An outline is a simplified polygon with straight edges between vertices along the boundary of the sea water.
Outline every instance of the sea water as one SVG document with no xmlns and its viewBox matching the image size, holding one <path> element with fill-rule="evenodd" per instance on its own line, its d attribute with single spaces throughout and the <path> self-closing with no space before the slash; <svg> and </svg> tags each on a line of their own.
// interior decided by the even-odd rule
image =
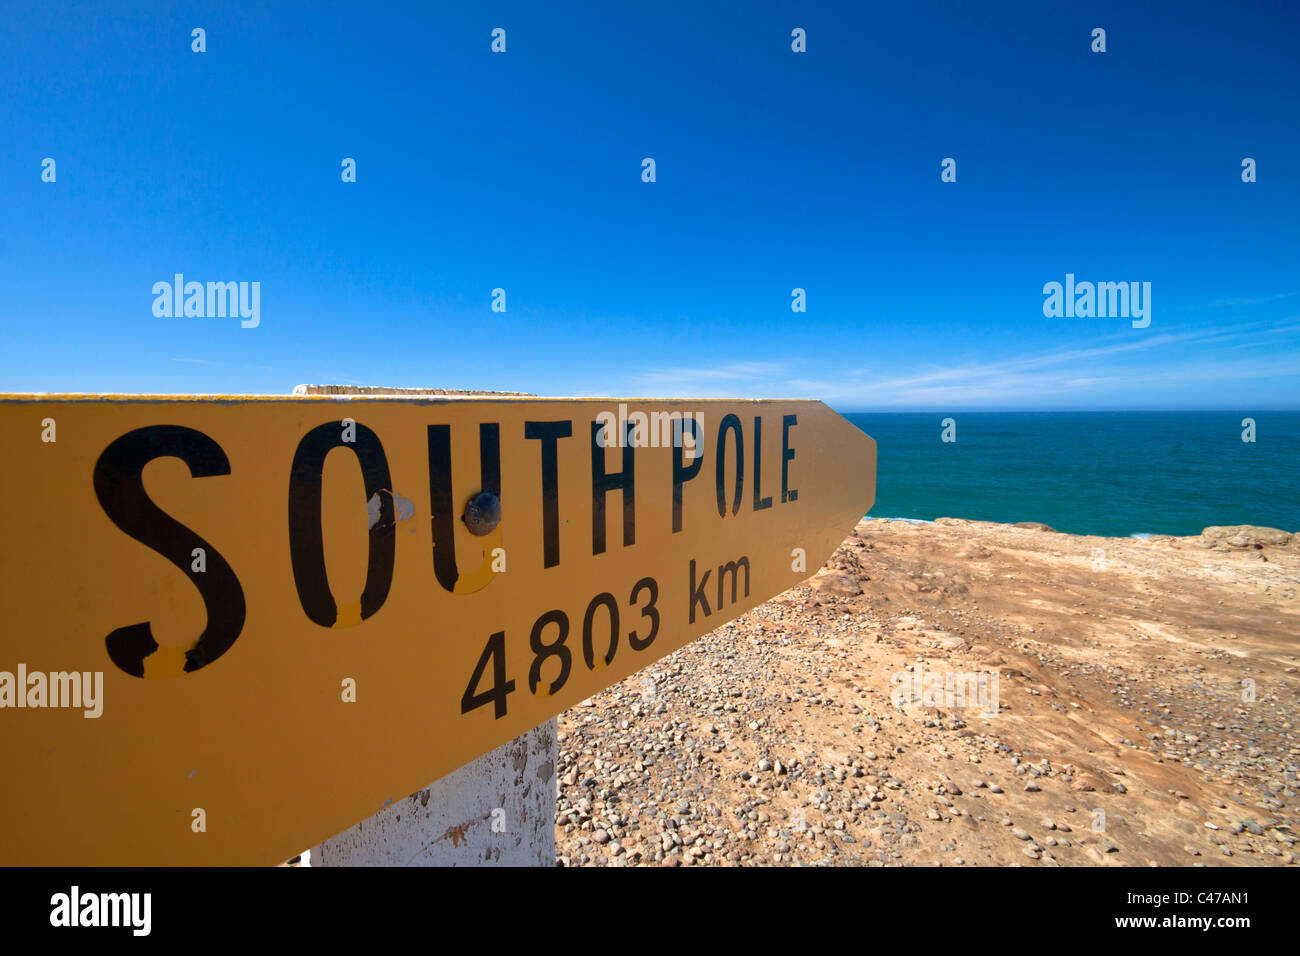
<svg viewBox="0 0 1300 956">
<path fill-rule="evenodd" d="M 845 417 L 875 438 L 878 447 L 877 492 L 870 516 L 930 520 L 943 516 L 999 522 L 1036 521 L 1068 533 L 1119 536 L 1160 534 L 1193 535 L 1210 525 L 1256 524 L 1300 532 L 1300 412 L 1241 411 L 1237 412 L 1051 412 L 845 413 Z M 1254 441 L 1242 441 L 1251 435 L 1242 420 L 1254 420 Z"/>
</svg>

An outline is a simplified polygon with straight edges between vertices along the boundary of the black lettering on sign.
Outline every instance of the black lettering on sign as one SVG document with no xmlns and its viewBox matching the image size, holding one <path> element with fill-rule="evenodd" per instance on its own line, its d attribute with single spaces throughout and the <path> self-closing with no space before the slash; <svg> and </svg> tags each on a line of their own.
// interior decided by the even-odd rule
<svg viewBox="0 0 1300 956">
<path fill-rule="evenodd" d="M 94 468 L 93 483 L 98 501 L 108 517 L 122 531 L 161 554 L 189 576 L 204 601 L 208 625 L 186 654 L 185 672 L 196 671 L 225 653 L 241 633 L 246 613 L 245 598 L 236 575 L 220 553 L 199 536 L 158 508 L 146 494 L 141 476 L 146 465 L 159 457 L 178 457 L 189 467 L 192 478 L 228 475 L 232 472 L 226 454 L 212 438 L 198 431 L 181 426 L 163 425 L 138 428 L 114 440 L 99 457 Z M 105 639 L 109 659 L 127 674 L 144 678 L 144 659 L 159 649 L 148 621 L 113 630 Z M 192 550 L 201 547 L 207 554 L 205 573 L 190 575 Z"/>
<path fill-rule="evenodd" d="M 458 510 L 453 499 L 452 484 L 452 464 L 449 425 L 430 425 L 427 429 L 428 461 L 430 484 L 433 560 L 436 579 L 445 590 L 453 592 L 460 575 L 455 560 L 455 530 Z M 480 490 L 501 497 L 499 423 L 480 423 Z"/>
<path fill-rule="evenodd" d="M 748 598 L 750 591 L 750 563 L 747 556 L 742 556 L 735 560 L 717 567 L 717 588 L 716 609 L 721 610 L 725 602 L 725 583 L 729 574 L 731 581 L 731 601 L 733 605 L 737 603 L 739 572 L 742 567 L 745 573 L 745 585 L 744 596 Z M 697 605 L 700 609 L 703 617 L 711 616 L 713 612 L 707 600 L 706 589 L 712 569 L 705 570 L 702 576 L 697 579 L 696 560 L 692 558 L 689 563 L 689 623 L 695 623 Z"/>
<path fill-rule="evenodd" d="M 556 609 L 545 613 L 535 621 L 530 634 L 530 646 L 535 655 L 529 674 L 530 691 L 536 695 L 541 678 L 542 663 L 549 657 L 558 656 L 560 660 L 560 672 L 545 693 L 548 697 L 558 692 L 567 680 L 571 666 L 571 652 L 565 644 L 569 631 L 569 619 L 563 611 Z M 547 624 L 556 624 L 559 636 L 550 644 L 545 644 L 541 639 Z"/>
<path fill-rule="evenodd" d="M 355 442 L 343 442 L 342 422 L 330 422 L 312 429 L 299 443 L 291 467 L 288 504 L 289 538 L 292 569 L 301 605 L 309 619 L 323 627 L 334 627 L 338 618 L 338 606 L 329 589 L 325 562 L 321 513 L 323 468 L 326 456 L 335 447 L 347 448 L 356 455 L 361 468 L 367 503 L 378 495 L 380 517 L 370 526 L 367 574 L 360 602 L 360 620 L 366 620 L 384 604 L 391 585 L 395 558 L 395 520 L 389 468 L 383 447 L 375 433 L 360 423 L 355 424 Z"/>
<path fill-rule="evenodd" d="M 623 543 L 625 547 L 635 543 L 634 469 L 634 448 L 630 438 L 633 428 L 632 423 L 626 423 L 627 434 L 622 449 L 622 470 L 608 475 L 605 470 L 606 449 L 599 444 L 598 437 L 604 427 L 600 422 L 591 422 L 592 493 L 592 555 L 602 554 L 606 549 L 606 496 L 612 489 L 621 491 L 623 511 Z"/>
<path fill-rule="evenodd" d="M 739 512 L 744 473 L 743 436 L 741 422 L 735 414 L 727 414 L 720 423 L 717 442 L 716 479 L 716 491 L 718 512 L 721 517 L 727 517 L 726 499 L 724 486 L 725 478 L 727 435 L 728 431 L 734 431 L 736 440 L 736 471 L 732 509 L 733 516 Z"/>
<path fill-rule="evenodd" d="M 688 425 L 693 438 L 692 444 L 694 456 L 690 466 L 683 466 L 683 450 L 684 440 L 674 443 L 673 452 L 673 499 L 672 532 L 677 533 L 682 530 L 682 516 L 683 486 L 685 482 L 696 477 L 703 464 L 703 454 L 696 421 L 694 418 L 683 418 L 680 422 L 684 434 Z"/>
<path fill-rule="evenodd" d="M 593 625 L 596 612 L 602 605 L 608 613 L 610 633 L 609 646 L 603 663 L 607 666 L 612 663 L 618 647 L 619 635 L 619 611 L 615 598 L 609 592 L 602 592 L 591 600 L 584 616 L 583 629 L 583 650 L 585 663 L 589 670 L 595 670 L 594 635 Z"/>
<path fill-rule="evenodd" d="M 544 568 L 550 568 L 560 563 L 558 528 L 558 473 L 557 464 L 558 438 L 572 436 L 572 421 L 525 422 L 525 438 L 541 440 L 541 456 L 544 562 Z"/>
<path fill-rule="evenodd" d="M 631 631 L 628 636 L 630 646 L 635 650 L 640 651 L 649 647 L 657 635 L 659 627 L 660 617 L 656 604 L 658 595 L 658 588 L 656 580 L 652 577 L 645 577 L 638 581 L 631 592 L 630 605 L 635 606 L 639 594 L 644 590 L 649 590 L 649 600 L 646 606 L 641 609 L 643 616 L 649 618 L 651 625 L 650 633 L 644 638 L 639 638 L 636 630 Z"/>
<path fill-rule="evenodd" d="M 570 620 L 562 610 L 553 609 L 537 617 L 530 632 L 530 644 L 535 656 L 529 669 L 529 687 L 532 694 L 554 695 L 562 689 L 572 669 L 572 653 L 565 643 L 569 634 Z M 499 719 L 507 715 L 508 695 L 515 690 L 515 682 L 507 677 L 505 631 L 490 634 L 462 696 L 460 713 L 467 714 L 489 703 L 494 704 L 494 718 Z M 608 617 L 608 646 L 603 659 L 603 666 L 612 665 L 619 646 L 620 614 L 616 600 L 610 592 L 601 592 L 590 601 L 583 619 L 583 658 L 589 670 L 596 670 L 599 658 L 596 651 L 596 618 L 600 609 L 604 609 Z M 650 632 L 641 639 L 635 629 L 628 633 L 628 642 L 635 651 L 644 651 L 654 642 L 659 629 L 661 617 L 657 608 L 658 586 L 653 577 L 644 577 L 634 584 L 628 605 L 635 609 L 642 592 L 649 591 L 648 600 L 639 610 L 650 623 Z M 543 663 L 550 657 L 558 657 L 560 672 L 548 688 L 541 688 Z M 549 624 L 558 629 L 554 639 L 548 644 L 543 639 Z M 490 664 L 492 668 L 492 684 L 486 689 L 480 689 Z"/>
<path fill-rule="evenodd" d="M 494 719 L 499 719 L 507 715 L 507 697 L 515 688 L 515 681 L 506 679 L 505 640 L 505 631 L 497 631 L 490 636 L 463 695 L 461 705 L 461 713 L 465 714 L 489 702 L 494 704 Z M 493 666 L 493 684 L 491 688 L 476 693 L 475 689 L 480 683 L 490 659 Z"/>
<path fill-rule="evenodd" d="M 745 581 L 744 596 L 748 598 L 750 591 L 750 566 L 749 559 L 745 556 L 741 556 L 738 560 L 729 562 L 718 567 L 717 594 L 717 605 L 720 609 L 724 603 L 724 584 L 727 574 L 731 574 L 731 603 L 735 604 L 737 600 L 737 591 L 739 572 L 739 568 L 744 567 Z"/>
<path fill-rule="evenodd" d="M 782 458 L 782 490 L 781 499 L 783 503 L 796 501 L 798 496 L 797 490 L 788 488 L 788 472 L 789 462 L 795 457 L 795 453 L 789 446 L 789 434 L 791 427 L 797 425 L 797 416 L 792 414 L 783 417 Z"/>
<path fill-rule="evenodd" d="M 772 507 L 772 497 L 768 495 L 765 499 L 761 494 L 761 480 L 762 420 L 761 416 L 754 416 L 754 466 L 753 511 L 768 509 Z"/>
<path fill-rule="evenodd" d="M 702 609 L 703 617 L 711 616 L 711 610 L 706 598 L 704 590 L 712 571 L 706 570 L 696 586 L 696 561 L 692 558 L 689 565 L 690 573 L 690 591 L 689 622 L 693 624 L 696 618 L 696 611 L 697 603 Z"/>
</svg>

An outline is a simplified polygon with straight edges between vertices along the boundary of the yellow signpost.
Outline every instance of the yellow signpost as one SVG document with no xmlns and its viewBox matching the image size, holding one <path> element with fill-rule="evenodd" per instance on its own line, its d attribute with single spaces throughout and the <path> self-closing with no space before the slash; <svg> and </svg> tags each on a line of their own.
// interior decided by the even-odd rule
<svg viewBox="0 0 1300 956">
<path fill-rule="evenodd" d="M 272 864 L 332 836 L 810 576 L 874 501 L 875 444 L 820 402 L 798 401 L 0 395 L 3 623 L 0 648 L 0 865 Z"/>
</svg>

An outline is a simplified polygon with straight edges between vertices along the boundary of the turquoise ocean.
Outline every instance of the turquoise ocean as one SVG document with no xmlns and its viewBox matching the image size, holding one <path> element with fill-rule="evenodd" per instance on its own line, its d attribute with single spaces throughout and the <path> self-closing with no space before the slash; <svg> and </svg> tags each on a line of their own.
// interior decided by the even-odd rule
<svg viewBox="0 0 1300 956">
<path fill-rule="evenodd" d="M 1154 534 L 1193 535 L 1210 525 L 1256 524 L 1300 532 L 1300 412 L 1178 412 L 1064 412 L 844 413 L 847 418 L 876 440 L 878 452 L 876 501 L 870 516 L 929 520 L 942 516 L 1000 522 L 1037 521 L 1063 532 L 1109 536 Z M 945 417 L 955 420 L 955 442 L 941 441 Z M 1255 421 L 1255 442 L 1242 441 L 1245 417 Z"/>
</svg>

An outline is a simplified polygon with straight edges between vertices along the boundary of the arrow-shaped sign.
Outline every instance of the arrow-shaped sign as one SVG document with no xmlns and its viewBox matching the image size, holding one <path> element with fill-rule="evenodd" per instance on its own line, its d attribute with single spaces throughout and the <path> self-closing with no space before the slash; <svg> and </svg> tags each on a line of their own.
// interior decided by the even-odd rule
<svg viewBox="0 0 1300 956">
<path fill-rule="evenodd" d="M 793 401 L 0 395 L 3 629 L 0 638 L 0 864 L 261 864 L 277 862 L 328 838 L 807 578 L 825 560 L 874 501 L 875 444 L 820 402 Z"/>
</svg>

